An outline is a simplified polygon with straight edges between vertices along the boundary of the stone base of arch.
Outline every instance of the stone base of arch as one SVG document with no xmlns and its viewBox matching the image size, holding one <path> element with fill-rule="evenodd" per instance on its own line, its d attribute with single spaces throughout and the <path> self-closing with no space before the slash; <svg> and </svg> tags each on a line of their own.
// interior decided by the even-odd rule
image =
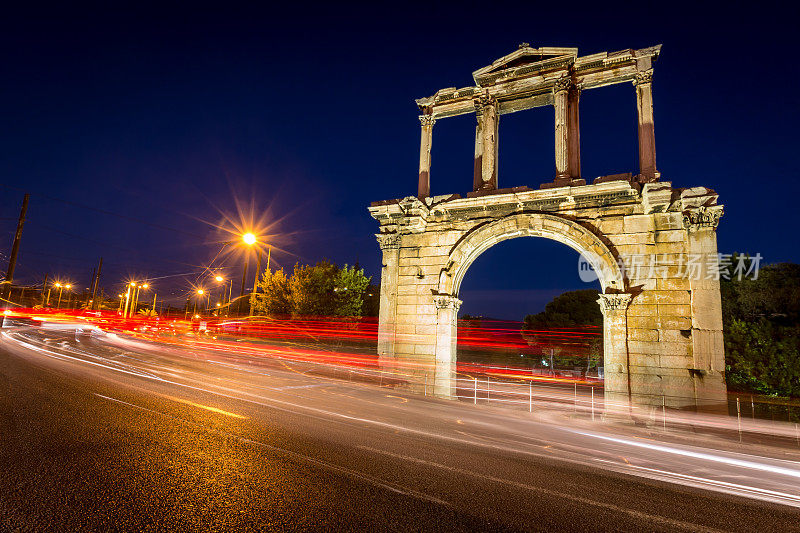
<svg viewBox="0 0 800 533">
<path fill-rule="evenodd" d="M 484 251 L 501 240 L 522 237 L 540 237 L 559 241 L 581 253 L 592 264 L 603 289 L 599 304 L 604 315 L 604 359 L 606 404 L 612 406 L 641 405 L 710 408 L 726 405 L 720 291 L 707 259 L 717 255 L 716 227 L 722 212 L 715 193 L 707 188 L 675 189 L 665 182 L 636 186 L 624 180 L 594 185 L 494 194 L 462 199 L 453 195 L 419 199 L 414 197 L 373 204 L 369 210 L 382 226 L 378 238 L 383 253 L 378 351 L 382 361 L 390 362 L 420 390 L 448 398 L 455 392 L 458 297 L 459 287 L 470 265 Z M 697 273 L 685 271 L 694 256 L 704 257 Z"/>
</svg>

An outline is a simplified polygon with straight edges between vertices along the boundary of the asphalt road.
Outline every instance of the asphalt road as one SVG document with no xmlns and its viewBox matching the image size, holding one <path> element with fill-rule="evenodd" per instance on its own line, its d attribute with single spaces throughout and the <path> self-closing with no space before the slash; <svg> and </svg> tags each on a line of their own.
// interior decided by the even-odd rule
<svg viewBox="0 0 800 533">
<path fill-rule="evenodd" d="M 603 427 L 562 423 L 521 412 L 415 396 L 370 383 L 332 379 L 303 364 L 113 338 L 76 338 L 72 330 L 3 329 L 0 338 L 0 531 L 107 531 L 391 530 L 696 531 L 800 531 L 800 465 L 793 461 L 644 439 Z"/>
</svg>

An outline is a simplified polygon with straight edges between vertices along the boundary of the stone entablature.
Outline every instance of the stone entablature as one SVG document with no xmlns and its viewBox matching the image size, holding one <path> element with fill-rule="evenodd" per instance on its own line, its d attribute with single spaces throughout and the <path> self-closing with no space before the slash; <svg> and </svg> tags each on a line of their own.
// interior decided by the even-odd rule
<svg viewBox="0 0 800 533">
<path fill-rule="evenodd" d="M 487 94 L 500 100 L 499 113 L 503 114 L 553 104 L 553 88 L 566 77 L 570 77 L 574 85 L 583 89 L 592 89 L 620 83 L 632 83 L 640 81 L 643 73 L 648 73 L 652 77 L 651 65 L 659 57 L 661 45 L 635 50 L 631 49 L 614 52 L 605 52 L 579 57 L 577 48 L 543 47 L 536 49 L 524 43 L 517 50 L 474 72 L 472 77 L 477 85 L 459 89 L 452 87 L 439 90 L 431 96 L 415 100 L 417 105 L 423 108 L 430 108 L 436 117 L 447 117 L 473 112 L 472 100 Z M 513 66 L 520 62 L 527 63 L 522 66 Z"/>
<path fill-rule="evenodd" d="M 452 87 L 440 90 L 429 97 L 417 99 L 422 129 L 421 133 L 418 198 L 430 196 L 430 178 L 433 126 L 437 119 L 472 113 L 476 116 L 473 186 L 474 194 L 498 190 L 498 141 L 500 117 L 505 114 L 551 105 L 554 109 L 555 180 L 542 184 L 542 188 L 586 185 L 581 177 L 579 107 L 582 91 L 630 81 L 635 89 L 638 124 L 639 172 L 631 181 L 646 183 L 658 181 L 660 175 L 656 168 L 652 92 L 653 64 L 660 54 L 661 45 L 641 49 L 599 53 L 579 58 L 577 48 L 550 47 L 533 48 L 527 43 L 522 43 L 517 50 L 474 72 L 475 86 L 459 89 Z"/>
</svg>

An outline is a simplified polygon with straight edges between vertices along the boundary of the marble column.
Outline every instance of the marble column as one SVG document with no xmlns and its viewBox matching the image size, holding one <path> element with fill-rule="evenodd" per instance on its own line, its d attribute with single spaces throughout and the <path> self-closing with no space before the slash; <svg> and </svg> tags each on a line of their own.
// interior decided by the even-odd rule
<svg viewBox="0 0 800 533">
<path fill-rule="evenodd" d="M 376 236 L 383 254 L 381 277 L 379 312 L 378 335 L 378 354 L 380 358 L 387 357 L 392 359 L 395 355 L 395 329 L 397 309 L 397 290 L 399 270 L 399 260 L 401 237 L 398 233 L 380 234 Z"/>
<path fill-rule="evenodd" d="M 603 314 L 604 388 L 607 411 L 626 411 L 630 399 L 631 387 L 629 368 L 627 340 L 627 311 L 632 295 L 628 294 L 599 294 L 598 303 Z"/>
<path fill-rule="evenodd" d="M 568 160 L 569 176 L 573 179 L 581 179 L 580 144 L 579 111 L 580 87 L 574 86 L 568 93 L 568 114 L 567 118 L 568 124 L 567 134 L 568 138 Z"/>
<path fill-rule="evenodd" d="M 476 103 L 476 116 L 477 120 L 475 138 L 474 160 L 473 191 L 477 191 L 480 190 L 482 182 L 482 166 L 483 152 L 482 129 L 482 109 L 480 109 Z"/>
<path fill-rule="evenodd" d="M 478 98 L 475 103 L 476 114 L 478 118 L 478 126 L 476 130 L 476 158 L 475 168 L 476 176 L 474 180 L 474 190 L 494 190 L 498 188 L 497 173 L 497 163 L 498 147 L 497 143 L 499 118 L 496 99 L 489 96 Z M 480 165 L 477 155 L 480 148 Z M 480 168 L 480 174 L 478 180 L 478 172 Z"/>
<path fill-rule="evenodd" d="M 569 156 L 568 97 L 571 81 L 568 77 L 557 79 L 553 89 L 554 97 L 555 125 L 555 152 L 556 178 L 569 178 Z"/>
<path fill-rule="evenodd" d="M 435 360 L 434 393 L 438 397 L 450 398 L 455 394 L 456 382 L 457 334 L 457 326 L 458 310 L 463 302 L 455 296 L 447 295 L 434 295 L 433 298 L 437 313 Z"/>
<path fill-rule="evenodd" d="M 654 130 L 654 119 L 652 95 L 652 81 L 653 71 L 651 69 L 636 74 L 634 82 L 637 98 L 638 130 L 639 164 L 639 170 L 642 182 L 652 182 L 657 180 L 658 174 L 656 167 L 656 160 Z"/>
<path fill-rule="evenodd" d="M 421 123 L 421 137 L 419 167 L 418 196 L 422 200 L 430 195 L 430 176 L 431 158 L 432 136 L 433 128 L 436 118 L 432 115 L 426 114 L 418 116 Z"/>
</svg>

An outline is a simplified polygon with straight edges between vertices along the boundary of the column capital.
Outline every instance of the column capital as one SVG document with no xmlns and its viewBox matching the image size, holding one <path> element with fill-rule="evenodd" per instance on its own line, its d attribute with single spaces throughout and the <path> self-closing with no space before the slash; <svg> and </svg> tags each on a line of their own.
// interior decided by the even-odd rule
<svg viewBox="0 0 800 533">
<path fill-rule="evenodd" d="M 618 294 L 598 294 L 599 297 L 597 301 L 604 316 L 608 311 L 625 311 L 629 306 L 632 295 L 625 293 L 620 293 Z"/>
<path fill-rule="evenodd" d="M 496 106 L 497 102 L 496 98 L 487 94 L 478 97 L 473 100 L 473 103 L 477 118 L 480 119 L 486 107 L 492 106 Z"/>
<path fill-rule="evenodd" d="M 377 234 L 376 237 L 381 250 L 394 249 L 399 249 L 401 242 L 401 235 L 398 233 L 383 233 L 381 234 Z"/>
<path fill-rule="evenodd" d="M 652 83 L 653 75 L 653 69 L 648 69 L 648 70 L 637 72 L 633 81 L 633 85 L 636 86 L 644 84 L 648 84 Z"/>
<path fill-rule="evenodd" d="M 455 296 L 444 294 L 434 294 L 433 298 L 436 309 L 452 309 L 455 313 L 459 309 L 463 302 Z"/>
<path fill-rule="evenodd" d="M 421 124 L 423 127 L 428 126 L 432 126 L 436 123 L 436 119 L 433 115 L 425 114 L 423 115 L 419 115 L 419 119 Z"/>
<path fill-rule="evenodd" d="M 556 94 L 562 92 L 568 92 L 573 85 L 572 79 L 568 76 L 563 76 L 563 77 L 556 79 L 553 88 L 553 93 Z"/>
<path fill-rule="evenodd" d="M 713 207 L 709 208 L 701 206 L 696 210 L 687 210 L 683 212 L 683 224 L 686 229 L 690 231 L 704 229 L 716 229 L 723 214 L 722 206 Z"/>
</svg>

